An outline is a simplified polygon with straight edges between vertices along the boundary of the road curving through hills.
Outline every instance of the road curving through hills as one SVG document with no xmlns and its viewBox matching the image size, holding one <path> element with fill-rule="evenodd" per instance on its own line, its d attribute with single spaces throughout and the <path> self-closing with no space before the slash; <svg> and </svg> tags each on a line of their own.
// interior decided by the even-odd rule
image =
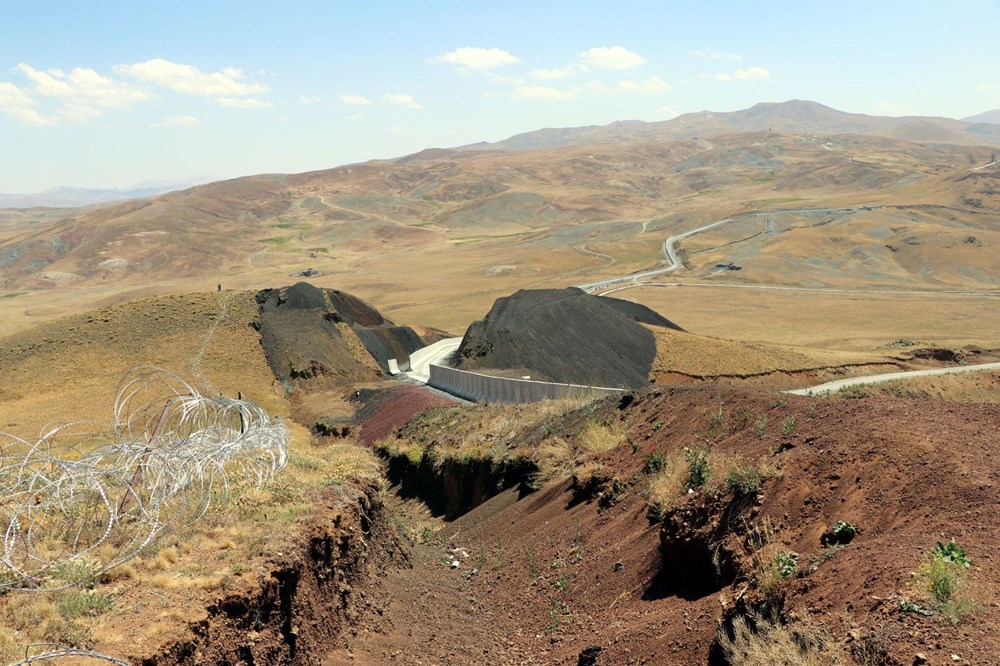
<svg viewBox="0 0 1000 666">
<path fill-rule="evenodd" d="M 829 382 L 811 387 L 786 391 L 788 393 L 796 395 L 822 395 L 846 389 L 853 386 L 869 385 L 904 379 L 928 376 L 954 374 L 979 371 L 1000 370 L 1000 363 L 982 364 L 900 372 L 856 377 Z"/>
</svg>

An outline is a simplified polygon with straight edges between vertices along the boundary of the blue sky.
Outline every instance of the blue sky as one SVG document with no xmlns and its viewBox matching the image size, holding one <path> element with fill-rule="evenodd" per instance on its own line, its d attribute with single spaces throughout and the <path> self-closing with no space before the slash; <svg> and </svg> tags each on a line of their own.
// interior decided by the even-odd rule
<svg viewBox="0 0 1000 666">
<path fill-rule="evenodd" d="M 823 2 L 589 2 L 585 1 L 423 2 L 188 2 L 0 1 L 0 192 L 33 192 L 55 186 L 122 187 L 149 180 L 302 171 L 509 136 L 538 128 L 602 124 L 621 119 L 664 120 L 682 112 L 743 109 L 757 102 L 807 98 L 847 111 L 877 114 L 965 116 L 1000 107 L 1000 4 L 998 0 Z"/>
</svg>

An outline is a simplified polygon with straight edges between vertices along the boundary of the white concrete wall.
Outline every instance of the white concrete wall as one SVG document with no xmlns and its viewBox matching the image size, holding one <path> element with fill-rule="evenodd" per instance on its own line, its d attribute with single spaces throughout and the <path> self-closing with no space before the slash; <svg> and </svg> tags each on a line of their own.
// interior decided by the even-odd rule
<svg viewBox="0 0 1000 666">
<path fill-rule="evenodd" d="M 576 397 L 583 395 L 598 397 L 622 393 L 621 389 L 545 382 L 497 377 L 431 364 L 428 385 L 469 400 L 480 402 L 522 403 L 553 399 Z"/>
</svg>

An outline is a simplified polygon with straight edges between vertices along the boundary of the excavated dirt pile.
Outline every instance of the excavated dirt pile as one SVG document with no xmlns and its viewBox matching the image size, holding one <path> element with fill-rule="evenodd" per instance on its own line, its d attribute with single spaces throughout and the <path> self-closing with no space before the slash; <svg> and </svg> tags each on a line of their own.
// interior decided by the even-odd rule
<svg viewBox="0 0 1000 666">
<path fill-rule="evenodd" d="M 411 328 L 397 326 L 363 301 L 345 292 L 318 288 L 303 281 L 289 287 L 264 290 L 257 294 L 260 315 L 259 330 L 263 347 L 269 363 L 276 376 L 287 384 L 294 382 L 314 385 L 362 382 L 378 378 L 387 368 L 388 359 L 396 358 L 401 365 L 408 360 L 410 353 L 425 346 L 424 341 Z"/>
<path fill-rule="evenodd" d="M 643 324 L 681 330 L 678 326 L 644 306 L 612 298 L 593 296 L 575 288 L 562 289 L 522 290 L 510 296 L 498 299 L 486 317 L 470 326 L 460 346 L 458 367 L 467 370 L 493 370 L 518 371 L 535 379 L 577 384 L 618 387 L 638 387 L 648 384 L 656 352 L 654 336 Z"/>
</svg>

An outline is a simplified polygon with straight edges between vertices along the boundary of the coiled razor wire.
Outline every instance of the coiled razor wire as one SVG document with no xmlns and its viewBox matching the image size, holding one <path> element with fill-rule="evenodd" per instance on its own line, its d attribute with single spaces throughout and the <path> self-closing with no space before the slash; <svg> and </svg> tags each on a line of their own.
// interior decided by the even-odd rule
<svg viewBox="0 0 1000 666">
<path fill-rule="evenodd" d="M 70 657 L 85 658 L 121 666 L 131 666 L 128 662 L 90 650 L 80 648 L 56 646 L 45 652 L 37 654 L 7 665 L 8 666 L 26 666 L 30 664 L 46 663 L 66 657 Z M 53 644 L 42 644 L 48 646 Z"/>
<path fill-rule="evenodd" d="M 78 423 L 51 428 L 34 443 L 0 432 L 0 592 L 60 589 L 91 580 L 132 558 L 164 532 L 197 521 L 214 501 L 225 500 L 235 487 L 247 493 L 260 488 L 285 466 L 289 434 L 285 424 L 271 419 L 261 407 L 247 400 L 204 396 L 177 375 L 161 369 L 142 367 L 129 371 L 118 386 L 111 427 L 94 433 L 94 424 Z"/>
</svg>

